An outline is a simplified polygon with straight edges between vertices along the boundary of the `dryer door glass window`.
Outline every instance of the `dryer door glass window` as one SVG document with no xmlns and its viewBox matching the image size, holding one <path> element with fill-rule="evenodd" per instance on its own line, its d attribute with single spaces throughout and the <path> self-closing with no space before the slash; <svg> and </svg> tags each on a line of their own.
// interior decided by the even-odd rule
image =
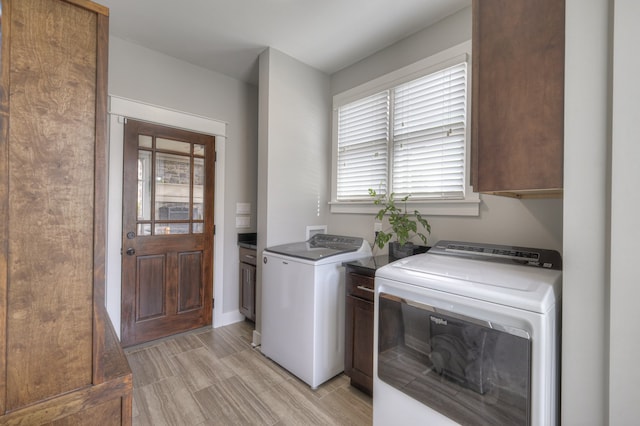
<svg viewBox="0 0 640 426">
<path fill-rule="evenodd" d="M 378 377 L 385 382 L 461 424 L 511 424 L 528 425 L 530 417 L 530 388 L 531 342 L 528 332 L 512 327 L 506 327 L 381 293 L 379 299 L 378 354 Z"/>
</svg>

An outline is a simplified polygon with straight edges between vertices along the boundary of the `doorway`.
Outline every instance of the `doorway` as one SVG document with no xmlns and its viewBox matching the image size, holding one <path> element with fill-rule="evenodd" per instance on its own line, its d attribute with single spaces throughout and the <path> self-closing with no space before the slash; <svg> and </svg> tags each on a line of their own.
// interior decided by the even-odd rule
<svg viewBox="0 0 640 426">
<path fill-rule="evenodd" d="M 121 340 L 124 347 L 212 324 L 212 307 L 215 162 L 215 138 L 211 136 L 129 119 L 124 126 L 123 178 Z"/>
</svg>

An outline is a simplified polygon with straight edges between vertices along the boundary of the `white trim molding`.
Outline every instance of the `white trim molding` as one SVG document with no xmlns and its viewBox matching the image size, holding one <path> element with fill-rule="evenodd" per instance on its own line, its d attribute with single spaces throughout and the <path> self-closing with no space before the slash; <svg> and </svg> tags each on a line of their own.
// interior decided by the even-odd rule
<svg viewBox="0 0 640 426">
<path fill-rule="evenodd" d="M 216 120 L 210 118 L 175 110 L 121 97 L 111 95 L 109 98 L 109 113 L 142 121 L 150 122 L 154 123 L 210 135 L 226 137 L 226 131 L 227 123 L 222 121 Z"/>
</svg>

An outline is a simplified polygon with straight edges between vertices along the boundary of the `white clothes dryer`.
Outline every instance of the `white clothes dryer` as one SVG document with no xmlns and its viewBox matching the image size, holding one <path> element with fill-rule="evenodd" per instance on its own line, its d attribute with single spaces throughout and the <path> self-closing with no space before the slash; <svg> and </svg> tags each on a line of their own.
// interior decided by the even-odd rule
<svg viewBox="0 0 640 426">
<path fill-rule="evenodd" d="M 519 247 L 440 241 L 429 252 L 400 260 L 379 269 L 375 279 L 373 422 L 376 426 L 391 425 L 558 425 L 560 337 L 561 257 L 556 251 Z"/>
</svg>

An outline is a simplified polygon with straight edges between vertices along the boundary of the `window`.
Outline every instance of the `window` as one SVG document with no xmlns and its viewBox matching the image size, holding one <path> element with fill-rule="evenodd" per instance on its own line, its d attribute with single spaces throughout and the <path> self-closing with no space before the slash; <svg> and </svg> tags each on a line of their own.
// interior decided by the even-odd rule
<svg viewBox="0 0 640 426">
<path fill-rule="evenodd" d="M 468 155 L 468 72 L 467 53 L 452 55 L 448 52 L 442 52 L 451 56 L 443 61 L 441 55 L 422 62 L 334 97 L 334 165 L 332 211 L 338 211 L 333 206 L 358 205 L 372 201 L 367 189 L 371 188 L 382 194 L 393 193 L 398 198 L 411 194 L 411 201 L 424 203 L 441 202 L 472 202 L 477 213 L 478 196 L 473 194 L 467 183 L 466 167 Z M 475 214 L 465 210 L 464 215 Z"/>
</svg>

